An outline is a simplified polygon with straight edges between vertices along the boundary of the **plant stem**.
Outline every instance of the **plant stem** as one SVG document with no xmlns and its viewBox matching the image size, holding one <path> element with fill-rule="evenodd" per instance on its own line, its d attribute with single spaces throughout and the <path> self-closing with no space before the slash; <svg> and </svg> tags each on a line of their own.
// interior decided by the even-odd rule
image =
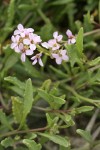
<svg viewBox="0 0 100 150">
<path fill-rule="evenodd" d="M 23 131 L 15 130 L 10 132 L 4 133 L 6 134 L 2 134 L 1 133 L 0 138 L 2 137 L 6 137 L 11 136 L 17 134 L 22 134 L 26 133 L 35 132 L 44 131 L 48 129 L 47 125 L 46 127 L 34 129 L 26 130 L 21 130 Z"/>
<path fill-rule="evenodd" d="M 45 54 L 49 56 L 50 55 L 49 51 L 45 49 L 38 45 L 37 46 L 37 47 L 39 51 L 40 52 Z"/>
<path fill-rule="evenodd" d="M 88 32 L 84 33 L 84 36 L 86 36 L 96 33 L 100 32 L 100 29 L 98 29 Z"/>
<path fill-rule="evenodd" d="M 73 88 L 69 86 L 63 85 L 64 88 L 68 90 L 72 93 L 74 94 L 72 95 L 74 95 L 80 99 L 87 102 L 94 104 L 97 106 L 96 102 L 97 103 L 100 103 L 100 100 L 96 100 L 85 97 L 78 94 Z"/>
</svg>

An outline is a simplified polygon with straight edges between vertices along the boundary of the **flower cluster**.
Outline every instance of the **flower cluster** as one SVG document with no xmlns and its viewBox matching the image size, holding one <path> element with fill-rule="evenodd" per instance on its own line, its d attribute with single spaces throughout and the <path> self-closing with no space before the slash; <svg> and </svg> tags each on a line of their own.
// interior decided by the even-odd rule
<svg viewBox="0 0 100 150">
<path fill-rule="evenodd" d="M 39 66 L 43 66 L 43 63 L 41 59 L 42 53 L 46 54 L 45 53 L 45 51 L 41 51 L 41 49 L 39 49 L 39 47 L 43 49 L 43 48 L 49 50 L 50 57 L 53 59 L 54 58 L 57 64 L 61 64 L 63 60 L 64 61 L 68 61 L 69 59 L 68 54 L 67 56 L 67 51 L 64 47 L 62 39 L 63 39 L 63 36 L 58 34 L 58 32 L 57 31 L 53 33 L 53 39 L 51 39 L 47 42 L 42 42 L 41 37 L 34 33 L 34 29 L 30 28 L 24 28 L 22 24 L 19 24 L 14 32 L 14 33 L 11 38 L 12 41 L 11 48 L 15 50 L 14 51 L 21 54 L 21 58 L 22 62 L 25 62 L 26 58 L 26 55 L 33 55 L 31 59 L 32 60 L 33 60 L 32 64 L 35 65 L 37 62 L 41 65 Z M 68 37 L 68 41 L 65 42 L 69 44 L 74 44 L 76 42 L 76 38 L 75 37 L 70 30 L 67 30 L 66 33 Z M 35 50 L 39 51 L 39 53 L 35 53 L 35 56 L 34 53 Z M 39 43 L 40 45 L 38 48 Z"/>
<path fill-rule="evenodd" d="M 46 48 L 50 50 L 51 58 L 55 58 L 56 59 L 56 63 L 59 64 L 61 64 L 63 60 L 68 61 L 69 58 L 68 57 L 66 53 L 67 53 L 67 51 L 63 49 L 62 44 L 62 40 L 63 36 L 58 34 L 57 30 L 56 32 L 53 33 L 53 35 L 54 39 L 52 39 L 47 42 L 42 43 L 41 45 Z"/>
</svg>

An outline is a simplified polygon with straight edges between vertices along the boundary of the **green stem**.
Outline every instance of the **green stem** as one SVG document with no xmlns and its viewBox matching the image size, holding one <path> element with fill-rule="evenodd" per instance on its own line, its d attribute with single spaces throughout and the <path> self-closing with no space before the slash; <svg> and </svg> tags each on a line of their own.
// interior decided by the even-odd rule
<svg viewBox="0 0 100 150">
<path fill-rule="evenodd" d="M 77 93 L 72 87 L 64 85 L 65 89 L 69 90 L 72 94 L 73 92 L 73 96 L 74 95 L 80 99 L 87 102 L 94 104 L 97 106 L 96 102 L 97 103 L 100 103 L 100 100 L 96 100 L 85 97 L 82 96 Z"/>
<path fill-rule="evenodd" d="M 26 133 L 35 132 L 44 131 L 48 129 L 47 125 L 46 127 L 40 128 L 35 129 L 25 130 L 20 131 L 16 130 L 2 134 L 1 133 L 0 138 L 4 137 L 8 137 L 16 134 L 21 134 Z"/>
<path fill-rule="evenodd" d="M 88 32 L 84 33 L 84 37 L 92 34 L 100 32 L 100 29 L 98 29 Z"/>
<path fill-rule="evenodd" d="M 49 50 L 45 50 L 47 49 L 40 47 L 42 46 L 37 45 L 38 51 L 47 55 L 48 56 L 50 56 Z"/>
</svg>

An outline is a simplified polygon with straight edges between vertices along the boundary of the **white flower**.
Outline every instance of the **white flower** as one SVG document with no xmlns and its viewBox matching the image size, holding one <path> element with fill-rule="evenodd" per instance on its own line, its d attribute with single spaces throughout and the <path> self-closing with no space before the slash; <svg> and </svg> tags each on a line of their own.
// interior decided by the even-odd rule
<svg viewBox="0 0 100 150">
<path fill-rule="evenodd" d="M 76 38 L 75 37 L 69 29 L 66 31 L 66 33 L 68 37 L 68 44 L 74 44 L 76 42 Z"/>
<path fill-rule="evenodd" d="M 37 54 L 30 59 L 34 61 L 33 62 L 32 64 L 34 65 L 38 62 L 40 65 L 41 66 L 43 67 L 43 63 L 41 59 L 42 54 L 41 53 Z"/>
<path fill-rule="evenodd" d="M 58 65 L 62 63 L 63 60 L 66 61 L 70 60 L 69 59 L 69 58 L 66 54 L 66 50 L 59 50 L 59 53 L 55 54 L 56 53 L 52 53 L 52 57 L 56 59 L 56 62 Z"/>
</svg>

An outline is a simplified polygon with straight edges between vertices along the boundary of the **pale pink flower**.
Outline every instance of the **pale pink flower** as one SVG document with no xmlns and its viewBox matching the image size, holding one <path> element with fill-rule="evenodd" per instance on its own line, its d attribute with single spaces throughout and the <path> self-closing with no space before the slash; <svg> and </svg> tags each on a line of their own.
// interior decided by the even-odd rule
<svg viewBox="0 0 100 150">
<path fill-rule="evenodd" d="M 69 29 L 66 31 L 66 33 L 68 37 L 68 44 L 74 44 L 76 42 L 76 38 L 75 37 Z"/>
<path fill-rule="evenodd" d="M 15 52 L 19 53 L 20 52 L 20 48 L 19 50 L 18 45 L 20 37 L 19 35 L 15 35 L 17 36 L 12 36 L 11 39 L 12 41 L 11 48 L 15 50 Z"/>
<path fill-rule="evenodd" d="M 44 42 L 40 44 L 45 48 L 48 49 L 50 48 L 48 42 Z"/>
<path fill-rule="evenodd" d="M 57 42 L 61 42 L 61 41 L 63 37 L 62 35 L 58 35 L 58 32 L 57 31 L 53 33 L 53 36 L 55 40 L 56 38 Z"/>
<path fill-rule="evenodd" d="M 31 55 L 35 52 L 33 51 L 36 50 L 36 44 L 38 44 L 42 41 L 40 37 L 41 36 L 36 35 L 38 34 L 33 34 L 34 29 L 30 28 L 24 28 L 23 25 L 19 24 L 17 27 L 17 30 L 14 31 L 14 34 L 11 38 L 12 41 L 11 48 L 15 50 L 15 52 L 21 53 L 21 58 L 22 62 L 25 62 L 26 56 L 27 55 Z"/>
<path fill-rule="evenodd" d="M 24 44 L 20 43 L 19 46 L 20 51 L 21 49 L 21 58 L 22 62 L 25 62 L 26 58 L 26 55 L 32 55 L 33 54 L 33 50 L 28 49 L 28 47 L 25 47 Z"/>
<path fill-rule="evenodd" d="M 41 66 L 43 67 L 43 63 L 41 59 L 42 54 L 41 53 L 37 54 L 30 59 L 34 61 L 33 62 L 32 64 L 34 65 L 38 62 L 40 65 Z"/>
<path fill-rule="evenodd" d="M 21 37 L 25 37 L 25 35 L 29 35 L 27 34 L 34 32 L 34 29 L 30 28 L 24 28 L 22 24 L 18 24 L 17 28 L 18 29 L 14 31 L 14 35 L 21 35 Z"/>
<path fill-rule="evenodd" d="M 59 53 L 55 54 L 56 53 L 52 53 L 52 57 L 56 59 L 56 62 L 58 65 L 62 63 L 63 60 L 66 61 L 70 60 L 69 59 L 69 58 L 66 53 L 66 50 L 59 50 Z"/>
</svg>

